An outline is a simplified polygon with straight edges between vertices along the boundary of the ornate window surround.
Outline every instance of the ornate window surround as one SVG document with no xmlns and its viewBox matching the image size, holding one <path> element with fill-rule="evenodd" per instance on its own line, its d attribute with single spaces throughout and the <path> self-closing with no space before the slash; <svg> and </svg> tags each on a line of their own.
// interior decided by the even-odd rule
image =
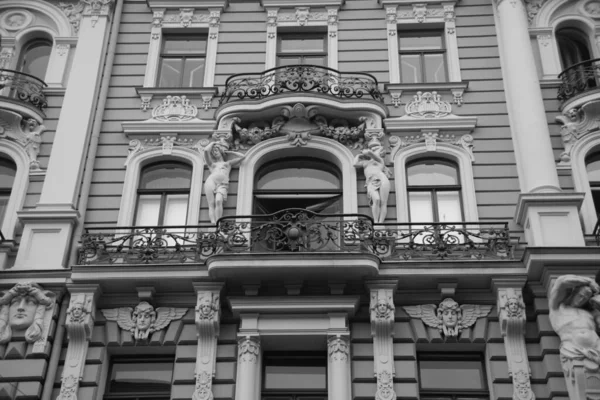
<svg viewBox="0 0 600 400">
<path fill-rule="evenodd" d="M 206 31 L 208 39 L 206 48 L 205 69 L 203 88 L 193 90 L 201 96 L 206 110 L 209 106 L 215 93 L 214 82 L 219 31 L 221 13 L 228 6 L 228 0 L 208 0 L 194 3 L 183 0 L 171 2 L 167 0 L 148 0 L 148 5 L 153 11 L 151 33 L 143 88 L 136 89 L 142 101 L 142 109 L 145 110 L 150 106 L 150 102 L 155 94 L 164 95 L 165 90 L 174 95 L 185 91 L 189 92 L 189 88 L 158 88 L 156 84 L 160 58 L 163 30 L 167 28 L 170 32 L 185 33 L 187 29 L 198 29 Z"/>
<path fill-rule="evenodd" d="M 18 220 L 17 213 L 23 206 L 29 183 L 30 160 L 23 147 L 19 144 L 10 140 L 2 139 L 0 142 L 0 155 L 11 159 L 16 165 L 16 172 L 14 182 L 6 209 L 4 218 L 1 222 L 1 231 L 7 240 L 14 240 L 15 228 Z M 3 267 L 0 262 L 0 270 Z"/>
<path fill-rule="evenodd" d="M 309 154 L 313 157 L 319 157 L 331 162 L 339 168 L 343 177 L 342 185 L 343 189 L 343 213 L 357 213 L 358 206 L 357 195 L 357 184 L 356 171 L 353 165 L 354 156 L 348 148 L 337 142 L 323 137 L 314 137 L 302 147 L 293 147 L 285 136 L 262 142 L 254 146 L 247 152 L 244 160 L 239 168 L 239 173 L 236 215 L 252 215 L 252 202 L 247 200 L 252 198 L 255 173 L 263 163 L 292 154 L 296 157 Z"/>
<path fill-rule="evenodd" d="M 146 146 L 139 140 L 134 139 L 130 143 L 130 153 L 126 161 L 126 172 L 124 180 L 123 191 L 117 223 L 119 227 L 131 226 L 133 224 L 137 193 L 141 170 L 144 166 L 155 162 L 173 160 L 181 161 L 192 166 L 192 177 L 188 204 L 187 225 L 198 225 L 204 168 L 204 161 L 199 143 L 192 146 L 192 142 L 186 142 L 189 146 L 174 146 L 167 143 L 171 137 L 161 138 L 162 145 L 158 144 Z"/>
<path fill-rule="evenodd" d="M 430 0 L 409 2 L 403 0 L 379 0 L 386 12 L 390 82 L 386 87 L 395 100 L 393 104 L 399 104 L 399 100 L 403 90 L 415 91 L 422 87 L 423 89 L 432 88 L 439 91 L 445 89 L 451 91 L 457 105 L 462 104 L 462 95 L 468 83 L 462 81 L 459 60 L 454 8 L 457 1 Z M 442 25 L 444 30 L 444 38 L 446 49 L 446 58 L 448 77 L 448 82 L 425 84 L 414 84 L 404 85 L 400 81 L 398 38 L 398 30 L 408 24 Z"/>
<path fill-rule="evenodd" d="M 344 4 L 345 0 L 303 0 L 299 1 L 279 0 L 261 0 L 261 4 L 267 12 L 267 29 L 265 70 L 276 67 L 277 39 L 277 32 L 278 28 L 287 28 L 300 30 L 304 28 L 317 27 L 327 27 L 327 31 L 328 67 L 337 70 L 338 68 L 338 14 L 339 8 Z M 321 12 L 311 13 L 311 8 L 325 8 L 327 12 Z"/>
<path fill-rule="evenodd" d="M 63 90 L 66 85 L 66 73 L 70 54 L 77 42 L 77 31 L 61 9 L 48 2 L 42 2 L 31 0 L 5 0 L 0 5 L 0 34 L 2 38 L 2 45 L 0 49 L 0 68 L 11 69 L 15 70 L 18 66 L 19 55 L 24 45 L 31 40 L 40 37 L 51 39 L 53 44 L 45 77 L 40 77 L 48 86 L 45 91 Z M 11 28 L 4 23 L 6 17 L 14 13 L 23 13 L 32 19 L 22 28 Z M 55 26 L 43 25 L 26 26 L 33 22 L 34 15 L 31 11 L 47 16 Z"/>
</svg>

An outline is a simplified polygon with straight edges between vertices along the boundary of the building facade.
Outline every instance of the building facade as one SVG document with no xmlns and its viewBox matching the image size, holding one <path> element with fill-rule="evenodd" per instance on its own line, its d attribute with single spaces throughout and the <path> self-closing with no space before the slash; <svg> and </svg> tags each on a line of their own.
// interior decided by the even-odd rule
<svg viewBox="0 0 600 400">
<path fill-rule="evenodd" d="M 592 399 L 600 396 L 600 348 L 592 306 L 600 289 L 593 279 L 600 265 L 600 88 L 600 2 L 596 0 L 68 0 L 0 0 L 0 399 L 346 400 L 351 399 Z"/>
</svg>

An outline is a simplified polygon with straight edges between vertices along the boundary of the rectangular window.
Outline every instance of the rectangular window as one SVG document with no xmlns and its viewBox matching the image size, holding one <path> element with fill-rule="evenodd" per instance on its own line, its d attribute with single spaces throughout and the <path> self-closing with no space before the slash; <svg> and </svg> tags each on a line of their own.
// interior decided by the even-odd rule
<svg viewBox="0 0 600 400">
<path fill-rule="evenodd" d="M 309 352 L 278 352 L 264 354 L 264 364 L 262 400 L 327 400 L 327 359 L 325 354 Z"/>
<path fill-rule="evenodd" d="M 326 49 L 327 43 L 325 34 L 319 33 L 278 33 L 277 66 L 297 65 L 299 64 L 310 65 L 327 66 L 327 53 Z"/>
<path fill-rule="evenodd" d="M 171 386 L 173 377 L 174 361 L 172 358 L 156 357 L 149 358 L 115 357 L 111 361 L 108 380 L 104 400 L 169 400 L 171 395 Z"/>
<path fill-rule="evenodd" d="M 207 39 L 206 35 L 165 35 L 163 41 L 160 57 L 160 66 L 158 87 L 202 87 L 204 82 L 204 76 L 206 57 L 206 49 Z"/>
<path fill-rule="evenodd" d="M 400 69 L 400 75 L 401 83 L 422 83 L 447 82 L 446 61 L 446 53 L 443 36 L 443 30 L 430 30 L 426 31 L 398 31 L 398 41 Z"/>
<path fill-rule="evenodd" d="M 444 354 L 436 353 L 418 353 L 420 399 L 451 400 L 461 400 L 465 399 L 480 400 L 489 400 L 489 395 L 483 359 L 480 354 L 448 353 Z"/>
</svg>

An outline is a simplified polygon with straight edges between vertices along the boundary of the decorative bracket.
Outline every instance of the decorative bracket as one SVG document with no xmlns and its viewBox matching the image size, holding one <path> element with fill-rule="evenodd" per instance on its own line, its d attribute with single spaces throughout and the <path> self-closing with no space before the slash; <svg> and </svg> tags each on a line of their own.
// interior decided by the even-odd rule
<svg viewBox="0 0 600 400">
<path fill-rule="evenodd" d="M 216 358 L 217 348 L 217 339 L 219 334 L 220 312 L 220 292 L 223 286 L 223 283 L 195 283 L 194 286 L 197 296 L 196 317 L 195 321 L 198 335 L 198 341 L 195 376 L 196 380 L 196 384 L 192 399 L 195 400 L 213 400 L 212 385 L 212 381 L 215 375 Z"/>
<path fill-rule="evenodd" d="M 4 111 L 0 123 L 0 139 L 6 138 L 15 142 L 23 147 L 28 158 L 30 171 L 40 171 L 41 169 L 38 157 L 42 140 L 41 135 L 46 129 L 45 125 L 40 124 L 35 118 L 28 118 L 24 120 L 22 116 L 16 113 L 9 111 Z"/>
<path fill-rule="evenodd" d="M 77 400 L 77 392 L 79 387 L 79 383 L 82 378 L 89 342 L 93 331 L 96 309 L 96 301 L 100 291 L 99 285 L 69 285 L 68 289 L 71 295 L 69 306 L 67 312 L 66 328 L 69 340 L 66 358 L 62 375 L 60 393 L 57 400 Z"/>
</svg>

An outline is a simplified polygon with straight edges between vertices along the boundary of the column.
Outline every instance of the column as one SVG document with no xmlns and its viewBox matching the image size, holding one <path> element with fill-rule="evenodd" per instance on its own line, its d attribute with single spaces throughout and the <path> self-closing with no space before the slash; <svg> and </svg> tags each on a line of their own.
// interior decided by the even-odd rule
<svg viewBox="0 0 600 400">
<path fill-rule="evenodd" d="M 522 0 L 495 0 L 495 16 L 509 119 L 519 175 L 521 190 L 516 216 L 516 221 L 524 227 L 526 238 L 530 246 L 584 246 L 584 240 L 577 210 L 583 199 L 582 195 L 561 193 L 540 86 L 530 40 L 525 6 Z"/>
<path fill-rule="evenodd" d="M 350 344 L 348 335 L 335 334 L 328 337 L 328 369 L 327 373 L 328 385 L 328 400 L 347 400 L 352 398 L 351 393 L 350 355 Z"/>
<path fill-rule="evenodd" d="M 236 391 L 235 400 L 259 400 L 261 388 L 261 353 L 260 340 L 259 336 L 245 336 L 238 339 L 238 358 L 236 384 Z"/>
<path fill-rule="evenodd" d="M 80 25 L 79 37 L 68 84 L 62 106 L 40 200 L 35 209 L 18 212 L 19 217 L 24 225 L 20 248 L 15 264 L 15 269 L 55 269 L 64 268 L 67 261 L 72 229 L 79 216 L 76 206 L 90 132 L 95 114 L 97 97 L 105 53 L 105 45 L 108 35 L 109 21 L 108 17 L 114 0 L 88 0 L 85 4 Z"/>
</svg>

